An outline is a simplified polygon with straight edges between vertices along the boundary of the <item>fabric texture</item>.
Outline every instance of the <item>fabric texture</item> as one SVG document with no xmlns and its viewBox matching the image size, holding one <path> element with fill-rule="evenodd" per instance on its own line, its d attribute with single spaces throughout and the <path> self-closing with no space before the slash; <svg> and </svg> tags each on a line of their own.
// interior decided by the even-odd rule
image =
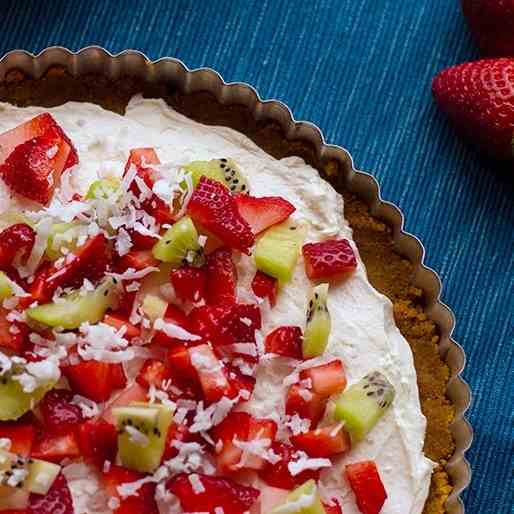
<svg viewBox="0 0 514 514">
<path fill-rule="evenodd" d="M 443 299 L 454 310 L 457 320 L 455 337 L 464 347 L 469 361 L 464 376 L 473 389 L 474 401 L 469 417 L 475 432 L 475 442 L 468 454 L 474 473 L 471 487 L 465 492 L 466 513 L 476 514 L 513 512 L 514 464 L 514 165 L 500 165 L 478 155 L 473 148 L 460 140 L 432 102 L 430 88 L 432 76 L 443 67 L 477 58 L 478 54 L 468 32 L 457 0 L 398 1 L 394 0 L 298 0 L 294 1 L 262 0 L 139 1 L 3 0 L 1 6 L 0 53 L 20 47 L 35 53 L 50 45 L 62 45 L 74 50 L 92 44 L 100 44 L 112 52 L 135 47 L 154 59 L 168 55 L 180 58 L 190 67 L 208 66 L 218 70 L 227 81 L 245 81 L 255 86 L 263 98 L 278 98 L 289 105 L 297 119 L 313 121 L 323 130 L 327 141 L 345 146 L 352 153 L 357 167 L 372 172 L 380 182 L 383 197 L 396 203 L 404 212 L 407 230 L 417 235 L 426 246 L 426 262 L 439 273 L 444 284 Z"/>
</svg>

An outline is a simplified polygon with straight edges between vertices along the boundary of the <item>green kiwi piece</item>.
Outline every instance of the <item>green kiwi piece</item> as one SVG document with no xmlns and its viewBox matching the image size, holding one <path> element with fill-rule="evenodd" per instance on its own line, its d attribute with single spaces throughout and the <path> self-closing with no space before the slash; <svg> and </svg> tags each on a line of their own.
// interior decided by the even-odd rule
<svg viewBox="0 0 514 514">
<path fill-rule="evenodd" d="M 186 171 L 191 173 L 194 187 L 196 187 L 201 177 L 205 176 L 223 184 L 233 193 L 249 193 L 249 184 L 236 163 L 232 159 L 226 158 L 220 159 L 213 159 L 209 161 L 194 161 L 185 166 Z"/>
<path fill-rule="evenodd" d="M 271 514 L 327 514 L 323 506 L 315 480 L 311 479 L 306 482 L 289 493 L 284 503 L 274 508 L 271 512 Z"/>
<path fill-rule="evenodd" d="M 43 304 L 29 309 L 25 312 L 30 319 L 51 327 L 61 327 L 65 329 L 74 329 L 79 328 L 82 323 L 88 322 L 92 324 L 96 323 L 102 320 L 107 309 L 114 305 L 116 298 L 116 288 L 112 278 L 107 278 L 95 290 L 82 295 L 79 291 L 75 291 L 62 298 L 56 303 L 51 303 Z"/>
<path fill-rule="evenodd" d="M 357 442 L 363 440 L 367 434 L 371 431 L 392 403 L 395 396 L 395 391 L 393 386 L 381 372 L 373 371 L 365 376 L 358 382 L 354 384 L 341 394 L 335 403 L 335 409 L 333 415 L 336 420 L 345 424 L 345 428 L 350 434 L 353 442 Z"/>
<path fill-rule="evenodd" d="M 172 421 L 173 413 L 169 407 L 158 404 L 146 404 L 139 402 L 125 407 L 117 407 L 113 409 L 113 414 L 118 430 L 118 456 L 123 466 L 141 472 L 153 472 L 160 464 L 164 451 L 168 429 Z M 138 431 L 135 437 L 129 427 Z"/>
<path fill-rule="evenodd" d="M 313 288 L 308 304 L 306 314 L 306 325 L 303 340 L 303 354 L 304 358 L 312 358 L 323 354 L 327 346 L 331 328 L 331 318 L 327 306 L 327 299 L 329 286 L 326 282 L 318 285 Z"/>
<path fill-rule="evenodd" d="M 5 274 L 4 272 L 0 272 L 0 301 L 2 301 L 7 298 L 12 297 L 13 293 L 10 282 L 8 278 Z"/>
<path fill-rule="evenodd" d="M 160 240 L 156 243 L 152 249 L 152 253 L 155 258 L 165 262 L 169 263 L 174 267 L 178 267 L 186 263 L 194 263 L 203 252 L 203 249 L 198 241 L 198 233 L 194 224 L 189 216 L 184 216 L 167 230 Z"/>
<path fill-rule="evenodd" d="M 282 283 L 288 282 L 291 278 L 295 268 L 299 254 L 300 248 L 305 236 L 305 230 L 297 224 L 288 221 L 281 224 L 274 226 L 266 231 L 258 241 L 255 248 L 254 253 L 256 265 L 259 270 L 277 279 Z"/>
<path fill-rule="evenodd" d="M 77 246 L 76 244 L 79 237 L 78 225 L 74 223 L 59 223 L 52 225 L 48 238 L 45 253 L 48 259 L 53 261 L 63 256 L 63 249 L 67 249 L 71 251 L 75 250 Z"/>
<path fill-rule="evenodd" d="M 97 180 L 92 183 L 89 188 L 85 196 L 85 200 L 100 199 L 106 199 L 114 195 L 119 193 L 119 189 L 120 183 L 118 179 L 111 177 Z"/>
</svg>

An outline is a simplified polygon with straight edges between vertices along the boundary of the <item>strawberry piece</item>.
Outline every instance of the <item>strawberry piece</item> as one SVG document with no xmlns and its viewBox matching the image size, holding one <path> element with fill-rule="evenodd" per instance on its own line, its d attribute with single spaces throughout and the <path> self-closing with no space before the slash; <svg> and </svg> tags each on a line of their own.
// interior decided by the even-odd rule
<svg viewBox="0 0 514 514">
<path fill-rule="evenodd" d="M 0 438 L 8 438 L 11 442 L 10 451 L 19 455 L 26 457 L 30 455 L 35 437 L 35 430 L 29 419 L 25 417 L 15 422 L 0 422 Z"/>
<path fill-rule="evenodd" d="M 32 493 L 29 495 L 28 514 L 74 514 L 75 510 L 74 510 L 72 498 L 67 481 L 63 474 L 61 472 L 56 478 L 45 496 Z"/>
<path fill-rule="evenodd" d="M 329 278 L 342 273 L 346 273 L 355 270 L 357 266 L 357 261 L 353 250 L 347 239 L 340 240 L 331 240 L 315 243 L 308 243 L 303 246 L 302 251 L 304 259 L 305 269 L 307 276 L 312 280 Z"/>
<path fill-rule="evenodd" d="M 166 358 L 170 369 L 172 369 L 178 373 L 182 377 L 188 380 L 198 381 L 197 373 L 192 364 L 191 357 L 187 346 L 183 343 L 178 343 L 171 348 L 168 353 Z"/>
<path fill-rule="evenodd" d="M 117 451 L 117 432 L 115 426 L 101 418 L 96 420 L 89 420 L 81 424 L 78 428 L 78 442 L 81 454 L 84 459 L 93 463 L 101 468 L 106 460 L 114 462 Z"/>
<path fill-rule="evenodd" d="M 206 267 L 207 271 L 206 284 L 206 302 L 210 305 L 215 305 L 234 304 L 236 300 L 237 272 L 232 260 L 232 253 L 230 249 L 226 248 L 219 248 L 207 256 L 207 260 Z"/>
<path fill-rule="evenodd" d="M 255 239 L 250 226 L 239 213 L 234 198 L 226 187 L 218 182 L 202 176 L 188 204 L 188 213 L 194 221 L 199 223 L 215 236 L 222 240 L 227 246 L 245 253 L 249 253 L 249 249 L 254 243 Z"/>
<path fill-rule="evenodd" d="M 192 324 L 186 315 L 177 305 L 169 304 L 166 310 L 164 318 L 163 317 L 164 322 L 178 326 L 191 333 L 192 331 Z M 169 337 L 167 334 L 162 331 L 156 331 L 153 340 L 154 343 L 162 346 L 171 347 L 177 344 L 182 344 L 181 340 Z"/>
<path fill-rule="evenodd" d="M 441 109 L 455 124 L 458 130 L 472 142 L 476 144 L 493 157 L 501 159 L 512 159 L 513 155 L 511 142 L 513 137 L 514 127 L 514 59 L 497 59 L 481 60 L 447 68 L 438 74 L 434 79 L 432 86 L 432 90 L 435 101 Z"/>
<path fill-rule="evenodd" d="M 67 366 L 63 368 L 63 372 L 67 379 L 72 390 L 78 394 L 97 402 L 102 402 L 109 399 L 114 389 L 111 378 L 111 364 L 89 359 L 88 361 L 82 361 L 77 364 Z"/>
<path fill-rule="evenodd" d="M 111 314 L 119 316 L 124 319 L 128 319 L 132 313 L 133 305 L 138 291 L 127 291 L 127 286 L 133 281 L 123 281 L 120 289 L 122 289 L 118 297 L 118 303 L 116 311 L 111 313 Z"/>
<path fill-rule="evenodd" d="M 149 235 L 143 234 L 133 229 L 128 229 L 127 231 L 131 239 L 134 249 L 142 251 L 151 250 L 158 241 L 158 237 Z"/>
<path fill-rule="evenodd" d="M 198 302 L 204 299 L 206 294 L 206 282 L 207 278 L 205 268 L 194 267 L 186 265 L 171 272 L 170 277 L 171 283 L 178 297 L 183 301 Z"/>
<path fill-rule="evenodd" d="M 146 476 L 144 474 L 129 470 L 120 466 L 116 466 L 112 465 L 108 471 L 102 473 L 102 479 L 108 495 L 119 499 L 119 506 L 113 510 L 113 514 L 160 514 L 155 499 L 155 483 L 144 483 L 138 490 L 138 494 L 125 497 L 121 496 L 118 491 L 118 487 L 122 485 L 140 480 Z"/>
<path fill-rule="evenodd" d="M 297 448 L 303 451 L 312 457 L 317 457 L 321 458 L 330 457 L 334 455 L 348 452 L 351 448 L 351 440 L 349 434 L 339 425 L 331 425 L 295 435 L 290 436 L 291 443 Z"/>
<path fill-rule="evenodd" d="M 233 344 L 235 341 L 232 331 L 232 325 L 233 313 L 231 306 L 204 306 L 193 308 L 188 316 L 192 327 L 194 327 L 194 332 L 200 335 L 205 339 L 216 345 L 226 345 Z"/>
<path fill-rule="evenodd" d="M 38 434 L 34 443 L 31 453 L 32 457 L 57 463 L 66 458 L 76 458 L 80 456 L 80 451 L 76 435 L 74 430 L 63 431 L 56 433 L 46 430 L 42 433 Z"/>
<path fill-rule="evenodd" d="M 0 233 L 0 269 L 4 270 L 10 267 L 17 256 L 23 265 L 31 253 L 35 240 L 36 234 L 32 228 L 26 224 L 21 223 L 9 226 Z"/>
<path fill-rule="evenodd" d="M 242 391 L 246 391 L 247 392 L 240 395 L 244 399 L 250 398 L 253 391 L 256 383 L 256 379 L 252 376 L 242 373 L 237 367 L 227 364 L 226 366 L 228 379 L 234 390 L 234 397 Z"/>
<path fill-rule="evenodd" d="M 276 303 L 278 292 L 278 280 L 264 273 L 259 270 L 258 269 L 251 283 L 252 290 L 257 297 L 262 298 L 267 298 L 269 301 L 272 308 Z"/>
<path fill-rule="evenodd" d="M 316 426 L 323 416 L 326 406 L 327 400 L 320 395 L 298 384 L 292 384 L 288 390 L 286 400 L 285 410 L 287 415 L 293 416 L 296 413 L 300 418 L 310 420 L 310 427 Z"/>
<path fill-rule="evenodd" d="M 122 363 L 110 363 L 110 379 L 113 389 L 122 389 L 126 387 L 127 383 L 127 379 Z"/>
<path fill-rule="evenodd" d="M 215 514 L 215 509 L 218 507 L 223 509 L 224 514 L 242 514 L 250 510 L 250 508 L 255 502 L 259 496 L 259 492 L 256 488 L 241 485 L 229 479 L 199 474 L 197 474 L 205 490 L 200 493 L 195 493 L 192 485 L 187 475 L 183 473 L 176 476 L 167 483 L 168 489 L 179 498 L 182 508 L 186 512 L 207 512 L 210 514 Z"/>
<path fill-rule="evenodd" d="M 139 384 L 146 388 L 153 386 L 159 389 L 163 389 L 163 382 L 167 380 L 171 379 L 171 372 L 164 362 L 156 359 L 147 359 L 138 374 L 136 380 Z"/>
<path fill-rule="evenodd" d="M 200 444 L 205 444 L 205 441 L 198 434 L 194 434 L 190 432 L 186 424 L 172 423 L 168 430 L 164 453 L 163 452 L 162 463 L 177 456 L 179 452 L 177 448 L 174 445 L 175 442 L 185 443 L 186 442 L 196 442 Z"/>
<path fill-rule="evenodd" d="M 311 379 L 311 390 L 323 397 L 327 397 L 341 392 L 345 389 L 347 382 L 343 365 L 341 361 L 337 359 L 328 363 L 305 369 L 300 372 L 300 380 Z"/>
<path fill-rule="evenodd" d="M 116 270 L 121 273 L 131 268 L 137 271 L 150 267 L 157 267 L 161 262 L 154 258 L 150 250 L 132 250 L 118 259 L 115 264 Z"/>
<path fill-rule="evenodd" d="M 231 331 L 234 338 L 235 342 L 255 342 L 255 331 L 261 329 L 261 313 L 259 307 L 253 304 L 235 304 L 232 308 L 232 316 Z"/>
<path fill-rule="evenodd" d="M 325 511 L 325 514 L 343 514 L 343 512 L 340 504 L 337 500 L 333 498 L 332 500 L 332 504 L 330 504 L 323 502 L 323 507 Z"/>
<path fill-rule="evenodd" d="M 108 423 L 115 425 L 115 422 L 112 413 L 112 408 L 120 406 L 126 406 L 133 402 L 147 402 L 147 390 L 137 383 L 133 383 L 130 387 L 125 390 L 115 398 L 103 412 L 101 416 Z"/>
<path fill-rule="evenodd" d="M 130 323 L 127 317 L 120 314 L 109 313 L 104 316 L 103 323 L 111 326 L 117 330 L 124 329 L 125 331 L 123 337 L 129 339 L 140 336 L 141 332 L 140 328 Z"/>
<path fill-rule="evenodd" d="M 14 351 L 15 353 L 20 354 L 29 348 L 29 329 L 26 324 L 18 321 L 12 322 L 7 319 L 7 317 L 10 311 L 0 306 L 0 347 L 9 349 Z"/>
<path fill-rule="evenodd" d="M 293 476 L 290 472 L 288 468 L 289 463 L 297 460 L 299 458 L 295 455 L 296 449 L 290 445 L 276 441 L 271 446 L 272 451 L 281 457 L 280 461 L 273 463 L 267 462 L 263 468 L 258 472 L 261 479 L 271 486 L 284 489 L 291 490 L 307 481 L 311 479 L 318 480 L 320 475 L 320 470 L 305 470 L 298 474 Z"/>
<path fill-rule="evenodd" d="M 265 349 L 266 353 L 271 353 L 300 360 L 303 358 L 302 347 L 302 338 L 303 336 L 301 328 L 296 326 L 283 326 L 275 329 L 266 336 L 265 341 Z"/>
<path fill-rule="evenodd" d="M 388 497 L 374 461 L 364 461 L 345 466 L 345 472 L 351 487 L 356 497 L 358 507 L 362 514 L 378 514 Z"/>
<path fill-rule="evenodd" d="M 66 432 L 74 428 L 83 421 L 82 412 L 79 406 L 71 403 L 74 395 L 70 390 L 64 389 L 53 389 L 47 393 L 39 405 L 41 410 L 43 421 L 47 429 L 55 433 L 59 433 Z"/>
<path fill-rule="evenodd" d="M 273 225 L 284 222 L 296 209 L 290 202 L 281 197 L 254 197 L 244 194 L 240 194 L 235 197 L 235 202 L 239 213 L 242 217 L 250 226 L 255 236 Z"/>
</svg>

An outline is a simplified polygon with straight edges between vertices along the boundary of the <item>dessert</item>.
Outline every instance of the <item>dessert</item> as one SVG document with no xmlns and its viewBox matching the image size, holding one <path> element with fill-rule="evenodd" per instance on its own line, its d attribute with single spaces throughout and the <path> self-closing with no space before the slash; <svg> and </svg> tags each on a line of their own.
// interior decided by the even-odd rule
<svg viewBox="0 0 514 514">
<path fill-rule="evenodd" d="M 1 106 L 0 130 L 23 127 L 0 137 L 6 161 L 0 167 L 6 238 L 17 243 L 15 255 L 5 244 L 4 280 L 13 295 L 4 297 L 5 318 L 16 330 L 6 330 L 3 356 L 17 411 L 5 414 L 10 427 L 41 426 L 28 453 L 42 460 L 65 463 L 52 486 L 62 489 L 65 476 L 76 512 L 286 512 L 422 512 L 433 466 L 422 452 L 426 424 L 420 408 L 415 370 L 409 347 L 395 326 L 390 302 L 371 287 L 344 217 L 342 198 L 300 158 L 273 159 L 242 135 L 229 129 L 206 127 L 185 118 L 158 100 L 132 99 L 123 117 L 89 104 L 69 104 L 50 110 Z"/>
</svg>

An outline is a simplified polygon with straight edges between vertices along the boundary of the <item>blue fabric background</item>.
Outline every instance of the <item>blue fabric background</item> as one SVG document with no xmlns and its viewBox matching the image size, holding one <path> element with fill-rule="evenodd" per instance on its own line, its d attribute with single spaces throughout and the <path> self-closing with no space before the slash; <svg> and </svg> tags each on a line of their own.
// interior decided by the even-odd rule
<svg viewBox="0 0 514 514">
<path fill-rule="evenodd" d="M 478 55 L 465 26 L 457 0 L 354 0 L 282 1 L 265 0 L 141 1 L 83 1 L 59 0 L 0 2 L 2 21 L 0 33 L 0 54 L 18 47 L 37 52 L 49 45 L 63 45 L 75 50 L 90 44 L 99 44 L 114 52 L 136 47 L 152 58 L 175 55 L 191 67 L 209 66 L 218 70 L 226 80 L 251 82 L 265 98 L 274 97 L 288 103 L 297 118 L 313 121 L 321 127 L 328 141 L 348 147 L 358 168 L 371 171 L 381 183 L 383 196 L 401 206 L 406 216 L 406 228 L 420 237 L 427 248 L 427 263 L 439 272 L 444 284 L 444 299 L 457 315 L 456 339 L 464 346 L 469 360 L 465 375 L 474 392 L 474 404 L 469 415 L 475 430 L 475 443 L 468 455 L 474 471 L 474 480 L 464 496 L 469 514 L 502 513 L 512 512 L 514 501 L 514 418 L 514 279 L 514 167 L 495 165 L 459 140 L 431 102 L 430 85 L 432 75 L 445 66 L 472 59 Z"/>
</svg>

